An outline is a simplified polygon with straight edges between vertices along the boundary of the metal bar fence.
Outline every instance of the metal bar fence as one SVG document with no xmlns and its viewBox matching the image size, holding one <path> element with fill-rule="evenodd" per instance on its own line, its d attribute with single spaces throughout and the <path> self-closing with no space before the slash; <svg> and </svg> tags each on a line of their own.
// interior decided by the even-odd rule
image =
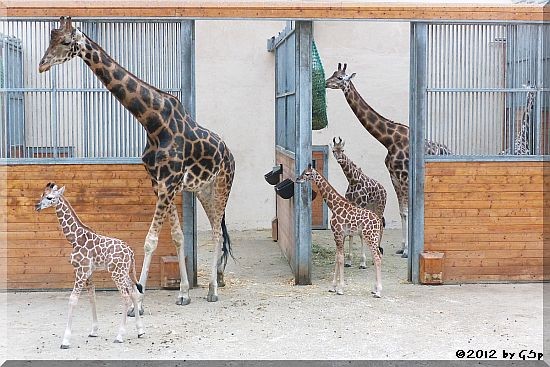
<svg viewBox="0 0 550 367">
<path fill-rule="evenodd" d="M 38 74 L 38 64 L 48 45 L 50 31 L 58 26 L 58 20 L 32 19 L 0 20 L 0 134 L 2 138 L 0 146 L 0 158 L 7 158 L 7 163 L 57 163 L 108 161 L 138 161 L 146 141 L 145 131 L 129 112 L 115 99 L 81 60 L 72 60 L 62 65 L 54 66 L 48 73 Z M 184 43 L 179 37 L 182 25 L 181 20 L 125 19 L 87 19 L 73 22 L 125 68 L 143 80 L 158 88 L 181 98 L 183 72 L 178 58 Z"/>
<path fill-rule="evenodd" d="M 425 128 L 425 138 L 448 146 L 452 153 L 444 156 L 426 156 L 427 160 L 467 158 L 509 159 L 514 156 L 540 156 L 550 154 L 549 122 L 550 108 L 549 100 L 550 86 L 542 83 L 548 77 L 550 58 L 550 48 L 547 41 L 550 35 L 550 26 L 546 24 L 453 23 L 436 22 L 416 24 L 427 24 L 427 64 L 426 74 L 412 77 L 425 78 L 427 105 L 425 117 Z M 534 93 L 535 97 L 534 109 L 526 111 L 527 96 Z M 527 155 L 515 148 L 520 140 L 525 141 L 528 148 Z"/>
</svg>

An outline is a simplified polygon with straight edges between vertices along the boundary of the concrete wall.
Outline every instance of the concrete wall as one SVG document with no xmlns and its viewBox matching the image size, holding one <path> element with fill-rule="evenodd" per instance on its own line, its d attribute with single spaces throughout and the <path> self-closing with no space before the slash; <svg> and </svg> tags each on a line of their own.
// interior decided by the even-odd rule
<svg viewBox="0 0 550 367">
<path fill-rule="evenodd" d="M 197 121 L 217 132 L 224 138 L 236 157 L 237 172 L 228 207 L 227 222 L 231 229 L 268 228 L 275 213 L 275 197 L 273 188 L 263 180 L 263 174 L 270 169 L 274 161 L 274 55 L 266 51 L 266 40 L 283 29 L 286 23 L 278 21 L 196 21 L 196 75 Z M 409 23 L 328 21 L 314 23 L 314 35 L 327 76 L 331 75 L 339 62 L 348 62 L 348 71 L 358 73 L 353 82 L 364 98 L 383 115 L 391 119 L 408 124 L 409 52 Z M 364 170 L 368 175 L 380 181 L 388 191 L 388 202 L 385 215 L 389 227 L 400 227 L 397 200 L 384 161 L 386 151 L 359 123 L 346 102 L 341 91 L 327 90 L 329 127 L 313 133 L 313 144 L 326 145 L 336 136 L 340 136 L 347 141 L 346 151 Z M 340 192 L 345 192 L 347 183 L 336 161 L 329 157 L 329 179 Z M 199 229 L 208 229 L 208 223 L 203 211 L 199 209 Z"/>
</svg>

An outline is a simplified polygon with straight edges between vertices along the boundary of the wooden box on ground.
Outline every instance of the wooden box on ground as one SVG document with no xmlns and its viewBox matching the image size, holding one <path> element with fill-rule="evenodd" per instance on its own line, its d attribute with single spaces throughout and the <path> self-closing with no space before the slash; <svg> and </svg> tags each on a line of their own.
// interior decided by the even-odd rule
<svg viewBox="0 0 550 367">
<path fill-rule="evenodd" d="M 162 256 L 161 259 L 161 265 L 160 269 L 161 275 L 160 274 L 161 287 L 167 289 L 179 289 L 181 279 L 180 275 L 178 257 L 176 256 Z"/>
<path fill-rule="evenodd" d="M 442 284 L 443 280 L 443 261 L 445 254 L 440 252 L 424 252 L 420 254 L 420 283 L 425 284 Z"/>
</svg>

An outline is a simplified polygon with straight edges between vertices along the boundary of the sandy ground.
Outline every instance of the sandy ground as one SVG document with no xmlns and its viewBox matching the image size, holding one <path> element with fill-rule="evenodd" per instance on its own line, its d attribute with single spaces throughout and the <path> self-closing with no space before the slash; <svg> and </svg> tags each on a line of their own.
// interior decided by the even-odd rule
<svg viewBox="0 0 550 367">
<path fill-rule="evenodd" d="M 252 231 L 232 233 L 236 262 L 229 261 L 226 275 L 227 287 L 220 289 L 220 300 L 216 303 L 207 303 L 207 267 L 204 261 L 210 261 L 210 252 L 202 235 L 199 247 L 199 287 L 191 290 L 192 303 L 187 306 L 175 306 L 176 290 L 148 290 L 145 299 L 145 337 L 138 339 L 133 318 L 128 321 L 128 333 L 124 344 L 113 344 L 121 315 L 118 292 L 98 291 L 97 300 L 101 337 L 87 338 L 91 323 L 91 314 L 86 294 L 82 297 L 76 309 L 70 350 L 59 349 L 65 325 L 69 292 L 11 292 L 7 294 L 7 312 L 0 314 L 0 324 L 6 325 L 7 347 L 5 359 L 337 359 L 456 359 L 456 350 L 495 350 L 495 357 L 502 358 L 503 351 L 518 353 L 524 349 L 543 352 L 542 284 L 488 284 L 445 286 L 419 286 L 406 283 L 406 261 L 395 254 L 400 231 L 386 230 L 383 242 L 385 253 L 383 261 L 383 299 L 374 299 L 370 293 L 375 280 L 370 258 L 368 270 L 358 270 L 357 263 L 345 270 L 346 284 L 345 295 L 340 296 L 327 292 L 332 279 L 334 247 L 329 231 L 314 231 L 313 286 L 294 286 L 290 270 L 277 245 L 270 238 L 269 231 Z"/>
</svg>

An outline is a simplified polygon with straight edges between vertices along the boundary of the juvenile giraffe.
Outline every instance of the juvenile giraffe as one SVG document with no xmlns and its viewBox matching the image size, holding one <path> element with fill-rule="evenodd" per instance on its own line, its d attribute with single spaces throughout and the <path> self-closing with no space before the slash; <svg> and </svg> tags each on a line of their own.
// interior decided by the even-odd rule
<svg viewBox="0 0 550 367">
<path fill-rule="evenodd" d="M 369 133 L 387 149 L 388 153 L 385 159 L 385 164 L 389 172 L 398 200 L 402 224 L 402 248 L 396 252 L 401 253 L 403 258 L 408 256 L 408 182 L 409 156 L 409 126 L 395 122 L 384 117 L 374 110 L 361 96 L 355 88 L 351 80 L 356 74 L 346 75 L 347 63 L 343 66 L 339 63 L 338 68 L 331 77 L 326 80 L 326 88 L 341 89 L 344 93 L 347 102 L 361 124 L 367 129 Z M 425 154 L 434 155 L 451 154 L 450 150 L 443 144 L 425 139 Z"/>
<path fill-rule="evenodd" d="M 344 174 L 348 181 L 348 187 L 346 191 L 345 198 L 349 201 L 357 206 L 374 211 L 382 220 L 383 228 L 385 225 L 385 221 L 383 216 L 386 204 L 387 194 L 382 184 L 364 174 L 359 166 L 356 165 L 344 152 L 345 143 L 340 137 L 338 143 L 334 137 L 333 140 L 332 151 L 335 158 L 340 165 Z M 353 235 L 349 235 L 349 245 L 344 266 L 349 268 L 352 263 L 352 257 Z M 360 269 L 366 269 L 366 258 L 363 246 L 360 265 Z"/>
<path fill-rule="evenodd" d="M 367 243 L 370 248 L 375 265 L 376 275 L 376 280 L 374 289 L 372 293 L 376 298 L 380 298 L 382 289 L 381 278 L 381 253 L 379 249 L 379 245 L 382 232 L 382 219 L 373 211 L 355 206 L 339 194 L 324 177 L 309 165 L 297 179 L 298 182 L 311 181 L 315 182 L 323 198 L 326 202 L 332 213 L 330 221 L 331 229 L 333 233 L 336 245 L 336 258 L 333 282 L 329 291 L 342 295 L 344 286 L 344 240 L 346 236 L 359 234 L 363 246 Z"/>
<path fill-rule="evenodd" d="M 127 312 L 131 302 L 137 308 L 140 293 L 142 292 L 142 286 L 137 282 L 136 278 L 134 254 L 131 248 L 122 240 L 101 235 L 97 233 L 81 222 L 67 199 L 63 195 L 66 187 L 59 188 L 55 183 L 47 183 L 40 200 L 36 205 L 36 210 L 40 211 L 49 207 L 55 207 L 56 212 L 62 232 L 73 247 L 70 257 L 70 262 L 73 266 L 75 271 L 75 283 L 69 301 L 68 319 L 61 346 L 62 350 L 70 347 L 71 330 L 73 311 L 78 302 L 82 290 L 85 286 L 89 295 L 92 311 L 92 327 L 89 337 L 98 337 L 98 324 L 96 308 L 95 289 L 92 278 L 94 271 L 99 270 L 106 270 L 110 272 L 112 278 L 122 297 L 122 318 L 118 333 L 114 341 L 121 344 L 126 331 Z M 136 324 L 138 337 L 144 336 L 144 328 L 139 313 L 136 313 Z"/>
<path fill-rule="evenodd" d="M 519 134 L 515 137 L 513 151 L 509 148 L 499 153 L 499 155 L 530 155 L 529 143 L 529 139 L 531 122 L 531 113 L 533 109 L 534 105 L 535 97 L 535 90 L 529 84 L 525 86 L 531 89 L 527 92 L 527 99 L 525 109 L 522 116 L 521 126 Z"/>
<path fill-rule="evenodd" d="M 63 63 L 78 55 L 114 96 L 140 122 L 147 132 L 147 143 L 141 158 L 150 177 L 157 200 L 154 216 L 144 244 L 145 256 L 139 281 L 145 288 L 153 252 L 157 248 L 159 233 L 166 217 L 170 220 L 172 241 L 176 248 L 179 262 L 181 282 L 176 304 L 187 305 L 190 301 L 183 243 L 184 239 L 174 199 L 175 195 L 182 191 L 195 192 L 203 207 L 211 225 L 214 250 L 207 301 L 212 302 L 218 301 L 218 286 L 224 286 L 223 274 L 228 257 L 231 253 L 231 245 L 225 222 L 225 210 L 234 177 L 235 164 L 233 156 L 223 140 L 215 133 L 197 124 L 176 97 L 151 86 L 123 68 L 98 45 L 77 28 L 73 28 L 70 17 L 60 17 L 61 27 L 51 31 L 50 43 L 39 65 L 39 72 L 45 72 L 54 65 Z M 139 312 L 143 312 L 141 301 Z"/>
</svg>

